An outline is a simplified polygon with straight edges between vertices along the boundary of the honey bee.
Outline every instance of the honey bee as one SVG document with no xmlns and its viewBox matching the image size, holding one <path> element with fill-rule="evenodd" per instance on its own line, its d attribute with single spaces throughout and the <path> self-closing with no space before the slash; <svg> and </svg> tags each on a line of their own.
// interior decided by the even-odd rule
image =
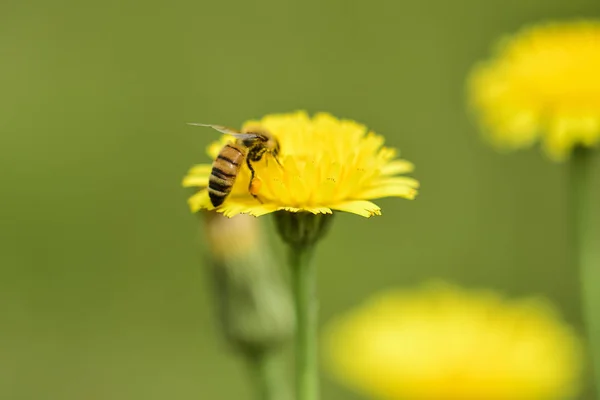
<svg viewBox="0 0 600 400">
<path fill-rule="evenodd" d="M 230 135 L 238 139 L 233 143 L 228 143 L 221 149 L 217 157 L 213 163 L 208 188 L 209 197 L 213 206 L 218 207 L 223 203 L 231 191 L 237 177 L 244 162 L 245 162 L 251 173 L 251 177 L 248 189 L 251 195 L 262 203 L 262 202 L 252 190 L 255 172 L 251 162 L 259 162 L 266 153 L 271 154 L 277 163 L 282 166 L 277 157 L 280 150 L 279 143 L 275 137 L 266 131 L 249 132 L 243 133 L 228 127 L 217 125 L 194 123 L 190 123 L 189 125 L 210 127 L 222 133 Z"/>
</svg>

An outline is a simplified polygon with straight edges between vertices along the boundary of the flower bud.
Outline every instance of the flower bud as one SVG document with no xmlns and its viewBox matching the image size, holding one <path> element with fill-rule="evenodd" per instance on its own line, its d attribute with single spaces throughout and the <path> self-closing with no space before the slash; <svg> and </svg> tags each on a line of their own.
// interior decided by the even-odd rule
<svg viewBox="0 0 600 400">
<path fill-rule="evenodd" d="M 269 246 L 265 242 L 258 219 L 245 215 L 228 218 L 214 212 L 205 212 L 205 225 L 210 254 L 211 275 L 218 314 L 224 334 L 228 341 L 241 351 L 250 354 L 255 354 L 278 346 L 290 337 L 294 328 L 294 313 L 289 292 Z"/>
</svg>

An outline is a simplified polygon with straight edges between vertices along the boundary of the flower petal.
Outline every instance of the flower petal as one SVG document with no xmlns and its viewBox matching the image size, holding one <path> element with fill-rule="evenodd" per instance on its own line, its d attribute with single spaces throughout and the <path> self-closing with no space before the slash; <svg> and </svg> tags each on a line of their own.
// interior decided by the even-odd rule
<svg viewBox="0 0 600 400">
<path fill-rule="evenodd" d="M 333 213 L 331 209 L 327 207 L 308 207 L 303 209 L 306 211 L 315 214 L 331 214 Z"/>
<path fill-rule="evenodd" d="M 280 208 L 276 204 L 270 203 L 262 204 L 252 197 L 246 198 L 241 198 L 229 197 L 216 211 L 223 213 L 224 216 L 231 217 L 240 214 L 247 214 L 258 217 L 276 211 Z"/>
<path fill-rule="evenodd" d="M 333 210 L 348 212 L 360 215 L 368 218 L 375 215 L 381 215 L 380 207 L 370 201 L 358 200 L 348 201 L 335 204 L 330 207 Z"/>
<path fill-rule="evenodd" d="M 380 172 L 382 176 L 386 176 L 407 173 L 411 173 L 414 169 L 414 164 L 408 161 L 404 160 L 395 160 L 390 162 L 381 168 Z"/>
<path fill-rule="evenodd" d="M 278 209 L 290 212 L 309 212 L 316 215 L 317 214 L 331 214 L 333 213 L 331 209 L 327 207 L 304 207 L 300 208 L 294 207 L 281 207 Z"/>
<path fill-rule="evenodd" d="M 212 165 L 208 164 L 200 164 L 194 166 L 189 169 L 188 174 L 189 175 L 205 175 L 209 176 L 212 170 Z"/>
<path fill-rule="evenodd" d="M 202 209 L 212 210 L 214 207 L 212 204 L 208 195 L 208 189 L 204 189 L 192 195 L 188 200 L 188 204 L 192 212 L 196 212 Z"/>
<path fill-rule="evenodd" d="M 368 199 L 374 199 L 386 197 L 399 197 L 413 200 L 416 196 L 417 192 L 415 189 L 405 185 L 398 185 L 396 186 L 374 187 L 375 188 L 368 189 L 360 193 L 360 197 Z"/>
<path fill-rule="evenodd" d="M 193 175 L 188 175 L 183 179 L 182 184 L 183 187 L 207 187 L 208 185 L 209 176 Z"/>
<path fill-rule="evenodd" d="M 373 182 L 372 185 L 373 187 L 394 186 L 406 185 L 412 188 L 419 188 L 420 184 L 416 179 L 409 177 L 389 177 L 385 178 L 381 178 Z"/>
</svg>

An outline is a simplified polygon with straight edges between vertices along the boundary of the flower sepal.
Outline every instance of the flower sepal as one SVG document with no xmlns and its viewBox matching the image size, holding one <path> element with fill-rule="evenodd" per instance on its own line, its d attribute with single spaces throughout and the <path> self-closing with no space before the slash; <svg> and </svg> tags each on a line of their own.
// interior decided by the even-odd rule
<svg viewBox="0 0 600 400">
<path fill-rule="evenodd" d="M 315 214 L 307 212 L 297 212 L 279 211 L 274 214 L 276 226 L 279 234 L 284 242 L 293 248 L 301 248 L 310 247 L 314 245 L 327 234 L 333 218 L 333 214 Z"/>
</svg>

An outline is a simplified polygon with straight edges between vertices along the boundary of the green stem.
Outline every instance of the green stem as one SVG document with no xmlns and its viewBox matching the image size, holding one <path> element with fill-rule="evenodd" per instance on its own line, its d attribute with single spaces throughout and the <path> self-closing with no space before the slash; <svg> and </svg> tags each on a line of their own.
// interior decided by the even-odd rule
<svg viewBox="0 0 600 400">
<path fill-rule="evenodd" d="M 277 352 L 270 350 L 265 350 L 249 358 L 250 361 L 249 366 L 250 370 L 254 377 L 253 381 L 257 384 L 257 400 L 287 400 L 291 399 L 284 374 L 285 370 L 281 364 L 280 359 Z"/>
<path fill-rule="evenodd" d="M 571 210 L 572 236 L 575 255 L 575 263 L 580 275 L 583 315 L 587 333 L 587 339 L 591 357 L 591 368 L 596 384 L 596 392 L 600 386 L 600 262 L 600 255 L 598 251 L 598 244 L 600 231 L 596 227 L 600 221 L 595 221 L 594 206 L 591 199 L 592 195 L 591 179 L 594 150 L 579 148 L 574 151 L 571 162 L 570 175 L 571 193 L 572 197 L 570 206 Z"/>
<path fill-rule="evenodd" d="M 290 261 L 292 272 L 292 282 L 296 314 L 295 360 L 296 364 L 295 374 L 296 378 L 296 400 L 317 400 L 319 396 L 318 389 L 317 348 L 318 318 L 318 306 L 316 294 L 316 273 L 312 260 L 314 248 L 311 244 L 303 246 L 290 246 Z"/>
</svg>

